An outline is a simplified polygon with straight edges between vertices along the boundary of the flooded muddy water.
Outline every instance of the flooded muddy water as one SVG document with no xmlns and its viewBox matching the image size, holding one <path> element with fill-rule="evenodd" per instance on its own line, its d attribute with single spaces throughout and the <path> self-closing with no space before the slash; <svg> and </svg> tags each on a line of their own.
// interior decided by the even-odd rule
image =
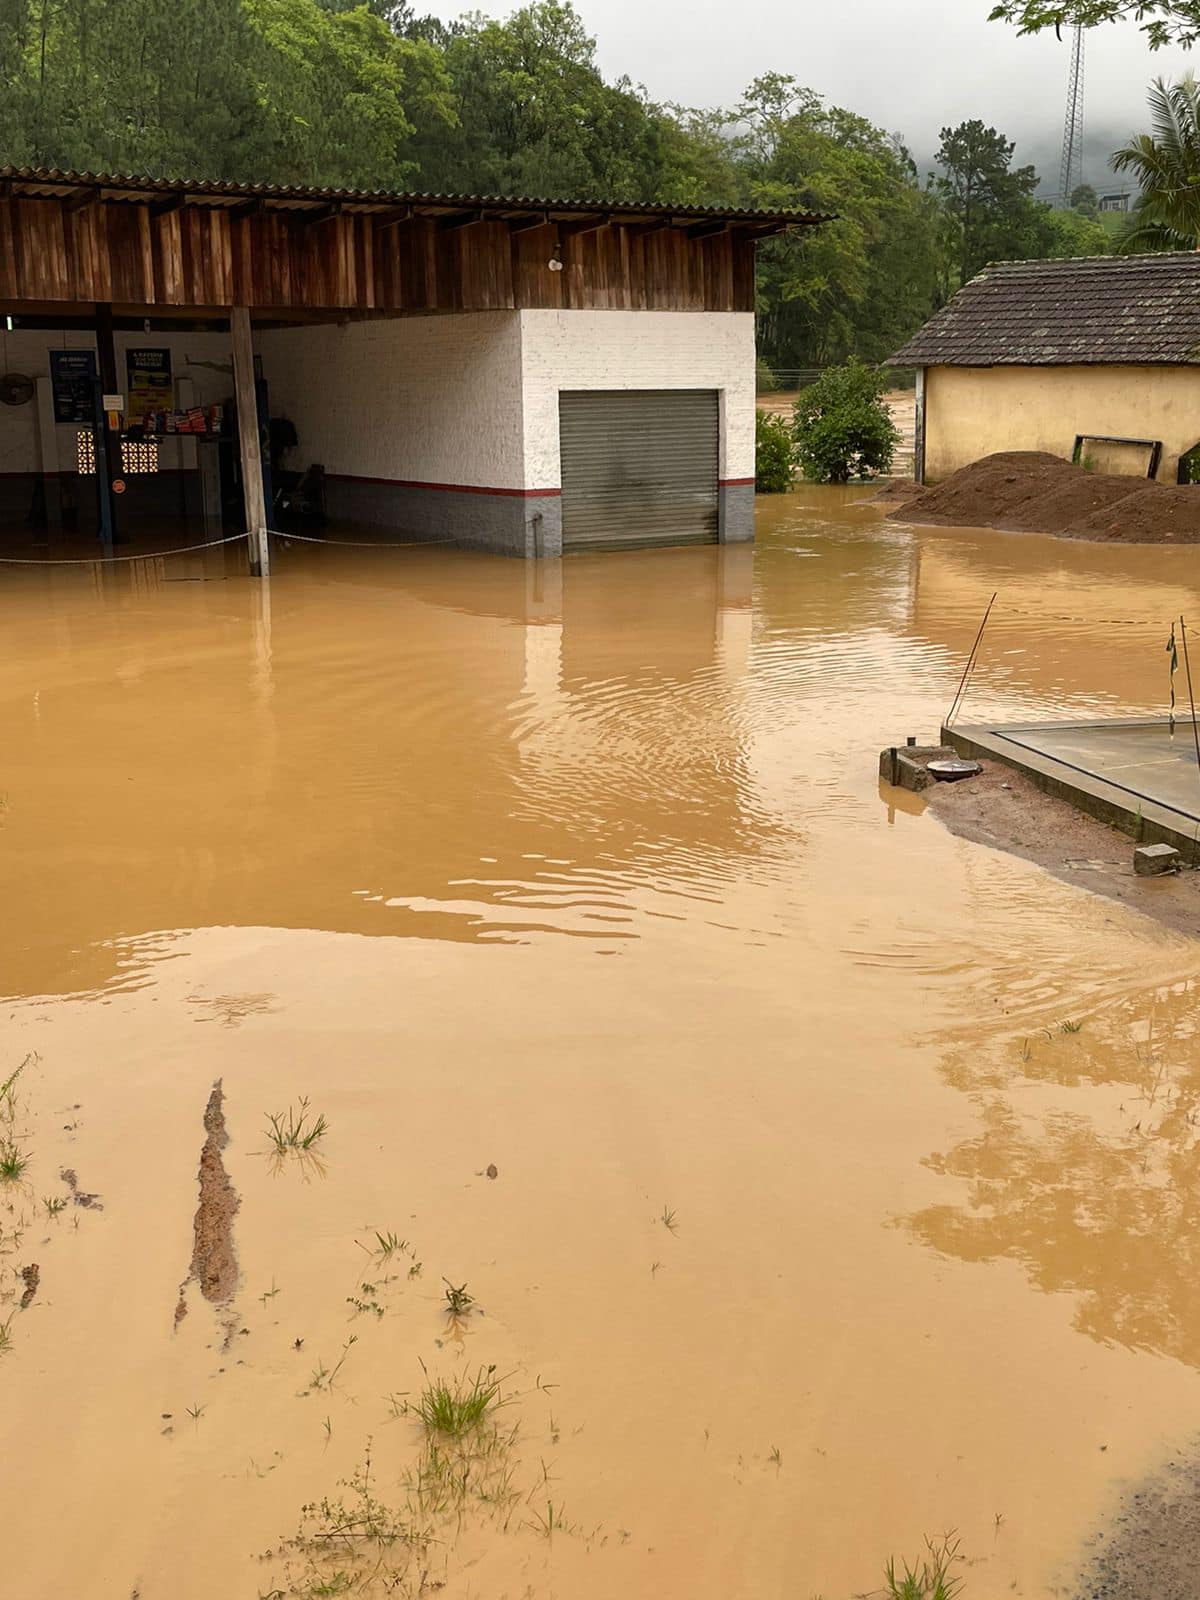
<svg viewBox="0 0 1200 1600">
<path fill-rule="evenodd" d="M 1060 717 L 1163 708 L 1170 618 L 1200 612 L 1195 554 L 891 524 L 854 492 L 805 490 L 760 505 L 758 546 L 583 557 L 542 568 L 441 550 L 280 549 L 269 587 L 251 583 L 226 551 L 105 571 L 0 569 L 0 813 L 2 1052 L 0 1146 L 26 1164 L 0 1191 L 4 1567 L 9 1593 L 105 1600 L 434 1592 L 456 1597 L 843 1599 L 879 1588 L 885 1558 L 957 1529 L 967 1597 L 1072 1595 L 1073 1573 L 1124 1484 L 1156 1470 L 1200 1433 L 1196 990 L 1200 945 L 1018 860 L 951 836 L 911 798 L 880 794 L 878 748 L 938 729 L 989 594 L 1001 593 L 962 716 Z M 440 1379 L 459 1396 L 500 1381 L 484 1433 L 430 1447 L 417 1410 Z M 447 1287 L 474 1301 L 447 1316 Z"/>
</svg>

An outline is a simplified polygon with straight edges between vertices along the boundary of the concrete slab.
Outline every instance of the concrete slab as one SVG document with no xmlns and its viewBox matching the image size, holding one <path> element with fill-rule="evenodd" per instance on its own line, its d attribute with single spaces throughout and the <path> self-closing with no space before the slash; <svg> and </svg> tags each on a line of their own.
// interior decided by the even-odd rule
<svg viewBox="0 0 1200 1600">
<path fill-rule="evenodd" d="M 1072 802 L 1081 810 L 1127 832 L 1140 843 L 1164 843 L 1176 847 L 1190 864 L 1196 860 L 1200 835 L 1200 776 L 1191 719 L 1176 717 L 1173 727 L 1168 718 L 1114 719 L 1095 722 L 952 727 L 943 729 L 943 740 L 966 758 L 998 760 L 1026 774 L 1039 788 Z"/>
</svg>

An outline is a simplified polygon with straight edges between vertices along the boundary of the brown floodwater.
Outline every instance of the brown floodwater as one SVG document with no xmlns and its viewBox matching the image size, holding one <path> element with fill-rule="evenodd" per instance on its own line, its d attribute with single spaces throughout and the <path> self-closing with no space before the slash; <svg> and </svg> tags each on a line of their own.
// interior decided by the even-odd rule
<svg viewBox="0 0 1200 1600">
<path fill-rule="evenodd" d="M 758 546 L 574 558 L 544 569 L 448 551 L 280 548 L 270 586 L 254 584 L 227 550 L 106 570 L 0 568 L 3 1077 L 29 1055 L 7 1126 L 29 1166 L 0 1196 L 5 1590 L 75 1600 L 197 1600 L 337 1590 L 352 1557 L 328 1518 L 327 1559 L 280 1544 L 369 1457 L 372 1489 L 422 1540 L 387 1547 L 371 1594 L 407 1560 L 404 1592 L 472 1598 L 840 1600 L 879 1587 L 884 1559 L 956 1528 L 969 1597 L 1069 1595 L 1081 1550 L 1121 1490 L 1200 1432 L 1200 1247 L 1196 1230 L 1200 945 L 1018 860 L 962 840 L 878 787 L 878 748 L 938 729 L 989 594 L 1001 593 L 962 716 L 1062 717 L 1163 707 L 1170 618 L 1200 611 L 1195 553 L 889 524 L 855 492 L 806 490 L 760 504 Z M 407 1410 L 431 1375 L 459 1379 L 494 1365 L 508 1399 L 478 1492 L 434 1504 L 412 1488 L 423 1432 Z M 205 1109 L 220 1078 L 238 1279 L 232 1301 L 207 1301 L 190 1278 Z M 329 1122 L 313 1160 L 268 1160 L 265 1122 L 304 1097 Z M 448 1322 L 442 1280 L 469 1287 L 476 1309 Z M 381 1259 L 375 1232 L 408 1242 Z"/>
</svg>

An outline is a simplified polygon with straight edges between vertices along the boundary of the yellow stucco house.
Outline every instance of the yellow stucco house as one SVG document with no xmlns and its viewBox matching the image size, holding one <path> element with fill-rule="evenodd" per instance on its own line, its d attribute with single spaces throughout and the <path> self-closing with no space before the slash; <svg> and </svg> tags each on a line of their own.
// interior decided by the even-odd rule
<svg viewBox="0 0 1200 1600">
<path fill-rule="evenodd" d="M 915 474 L 919 482 L 936 482 L 973 461 L 998 451 L 1036 450 L 1085 461 L 1100 470 L 1144 475 L 1172 484 L 1188 473 L 1179 460 L 1200 443 L 1200 252 L 997 263 L 977 275 L 888 362 L 917 370 L 917 420 Z"/>
</svg>

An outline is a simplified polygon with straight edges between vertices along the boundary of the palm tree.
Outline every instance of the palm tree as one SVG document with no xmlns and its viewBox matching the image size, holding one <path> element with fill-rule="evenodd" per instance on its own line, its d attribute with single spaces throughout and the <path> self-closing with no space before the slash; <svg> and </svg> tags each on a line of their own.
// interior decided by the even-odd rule
<svg viewBox="0 0 1200 1600">
<path fill-rule="evenodd" d="M 1138 135 L 1113 155 L 1111 164 L 1115 170 L 1135 172 L 1140 189 L 1128 227 L 1119 240 L 1118 248 L 1123 252 L 1200 249 L 1200 85 L 1191 70 L 1172 86 L 1160 78 L 1153 82 L 1149 95 L 1153 133 Z"/>
</svg>

